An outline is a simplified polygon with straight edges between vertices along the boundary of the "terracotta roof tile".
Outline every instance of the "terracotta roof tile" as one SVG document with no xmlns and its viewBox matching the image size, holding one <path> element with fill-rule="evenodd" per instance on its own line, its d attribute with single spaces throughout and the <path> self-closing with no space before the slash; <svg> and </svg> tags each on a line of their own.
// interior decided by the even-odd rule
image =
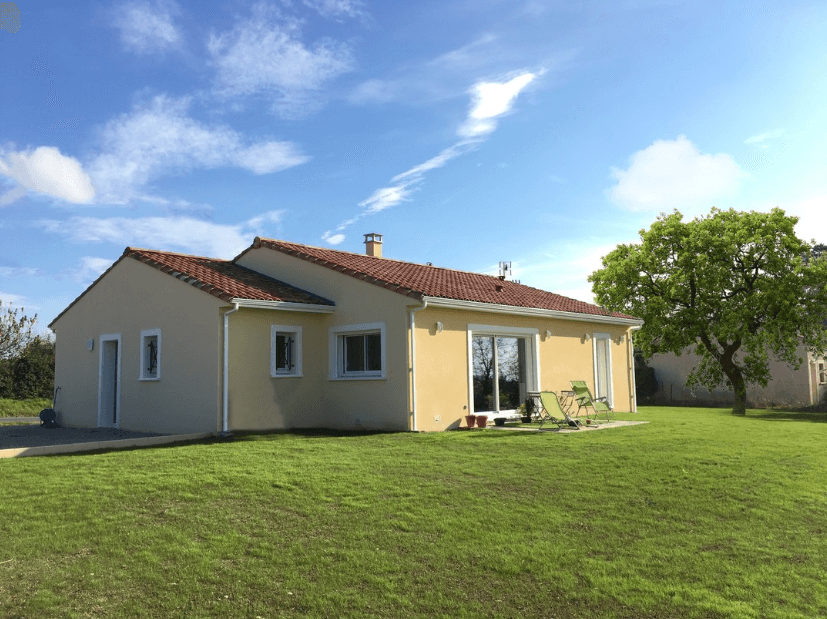
<svg viewBox="0 0 827 619">
<path fill-rule="evenodd" d="M 598 306 L 492 276 L 359 254 L 257 237 L 252 248 L 265 247 L 309 261 L 420 300 L 424 296 L 558 311 L 630 319 L 634 317 L 618 312 L 610 312 Z"/>
<path fill-rule="evenodd" d="M 225 301 L 229 301 L 234 298 L 242 299 L 325 305 L 335 305 L 332 301 L 241 266 L 229 261 L 175 253 L 126 247 L 123 256 L 137 260 L 175 277 Z"/>
</svg>

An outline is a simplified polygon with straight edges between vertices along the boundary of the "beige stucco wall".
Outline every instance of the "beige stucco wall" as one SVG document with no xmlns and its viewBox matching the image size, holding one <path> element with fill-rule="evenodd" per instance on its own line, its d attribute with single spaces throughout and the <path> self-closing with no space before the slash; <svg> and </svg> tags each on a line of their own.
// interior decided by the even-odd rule
<svg viewBox="0 0 827 619">
<path fill-rule="evenodd" d="M 219 308 L 224 304 L 216 298 L 134 259 L 124 258 L 53 325 L 56 335 L 56 369 L 55 384 L 61 388 L 57 404 L 60 421 L 66 425 L 92 427 L 98 426 L 98 393 L 101 334 L 121 334 L 120 395 L 120 429 L 168 433 L 177 432 L 214 431 L 218 429 L 220 400 L 219 367 Z M 139 381 L 141 330 L 161 328 L 161 378 L 157 381 Z M 87 351 L 87 341 L 94 338 L 94 350 Z"/>
<path fill-rule="evenodd" d="M 303 319 L 316 327 L 303 329 L 304 348 L 303 352 L 304 378 L 269 378 L 269 324 L 286 324 L 267 317 L 257 317 L 241 328 L 250 332 L 238 338 L 234 335 L 241 322 L 231 315 L 231 384 L 235 384 L 236 376 L 232 364 L 260 364 L 255 371 L 268 385 L 265 390 L 236 392 L 236 387 L 231 387 L 231 428 L 259 427 L 266 420 L 253 410 L 272 410 L 273 421 L 300 420 L 292 425 L 275 427 L 309 427 L 318 426 L 347 429 L 410 430 L 408 375 L 407 311 L 409 304 L 417 304 L 415 300 L 321 266 L 266 248 L 249 250 L 237 260 L 239 264 L 334 301 L 337 309 L 331 314 L 320 314 Z M 364 380 L 331 380 L 329 376 L 329 328 L 366 323 L 385 323 L 387 378 Z M 244 357 L 243 350 L 234 348 L 236 340 L 257 338 L 252 332 L 267 340 L 267 365 Z M 277 411 L 272 409 L 276 392 L 282 392 L 291 400 Z M 296 387 L 274 382 L 297 381 Z M 259 348 L 256 354 L 259 360 L 264 351 Z M 260 373 L 266 370 L 266 378 Z"/>
<path fill-rule="evenodd" d="M 693 353 L 685 353 L 679 357 L 673 354 L 655 354 L 647 364 L 655 369 L 660 388 L 654 400 L 659 404 L 677 404 L 715 405 L 728 406 L 733 402 L 732 390 L 720 387 L 710 392 L 707 388 L 688 389 L 685 385 L 687 376 L 698 363 L 699 357 Z M 814 393 L 811 401 L 811 371 L 806 350 L 801 346 L 798 351 L 804 362 L 798 370 L 794 370 L 785 364 L 770 359 L 770 371 L 772 378 L 766 387 L 752 385 L 747 388 L 748 406 L 755 407 L 789 406 L 806 406 L 817 401 L 818 393 Z"/>
<path fill-rule="evenodd" d="M 416 353 L 417 429 L 422 430 L 441 430 L 458 426 L 473 404 L 469 386 L 468 325 L 473 324 L 538 330 L 539 340 L 540 390 L 568 391 L 571 380 L 585 380 L 594 393 L 594 365 L 593 340 L 584 340 L 584 334 L 609 333 L 613 337 L 611 348 L 613 405 L 616 411 L 632 410 L 628 327 L 544 318 L 511 316 L 504 314 L 434 308 L 428 308 L 416 314 Z M 436 330 L 436 322 L 442 322 L 442 332 Z M 623 343 L 617 341 L 623 335 Z M 546 331 L 552 332 L 548 338 Z"/>
</svg>

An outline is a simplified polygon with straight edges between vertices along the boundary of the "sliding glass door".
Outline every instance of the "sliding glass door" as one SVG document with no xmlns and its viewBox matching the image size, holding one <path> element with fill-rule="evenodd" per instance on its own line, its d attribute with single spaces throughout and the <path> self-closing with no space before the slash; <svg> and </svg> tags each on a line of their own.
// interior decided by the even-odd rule
<svg viewBox="0 0 827 619">
<path fill-rule="evenodd" d="M 472 336 L 473 409 L 476 413 L 513 412 L 525 401 L 527 392 L 527 352 L 529 348 L 529 339 L 524 337 L 492 336 Z"/>
</svg>

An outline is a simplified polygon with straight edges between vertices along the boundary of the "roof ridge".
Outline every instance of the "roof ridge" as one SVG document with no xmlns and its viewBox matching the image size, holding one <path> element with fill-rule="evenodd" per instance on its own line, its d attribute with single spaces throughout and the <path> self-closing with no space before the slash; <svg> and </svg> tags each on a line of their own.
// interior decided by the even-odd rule
<svg viewBox="0 0 827 619">
<path fill-rule="evenodd" d="M 127 246 L 124 251 L 124 256 L 130 252 L 139 252 L 143 253 L 148 252 L 176 256 L 201 259 L 227 263 L 232 261 L 224 259 L 192 254 L 188 254 L 179 252 L 175 252 L 145 248 L 139 248 Z"/>
</svg>

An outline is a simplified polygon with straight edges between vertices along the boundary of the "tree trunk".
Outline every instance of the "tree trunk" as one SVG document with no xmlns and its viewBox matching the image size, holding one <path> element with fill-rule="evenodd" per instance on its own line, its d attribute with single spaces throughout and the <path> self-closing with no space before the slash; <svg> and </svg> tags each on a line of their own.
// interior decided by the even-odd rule
<svg viewBox="0 0 827 619">
<path fill-rule="evenodd" d="M 746 415 L 746 399 L 747 395 L 745 382 L 741 373 L 742 372 L 736 370 L 730 377 L 730 380 L 733 386 L 733 404 L 732 415 Z"/>
</svg>

